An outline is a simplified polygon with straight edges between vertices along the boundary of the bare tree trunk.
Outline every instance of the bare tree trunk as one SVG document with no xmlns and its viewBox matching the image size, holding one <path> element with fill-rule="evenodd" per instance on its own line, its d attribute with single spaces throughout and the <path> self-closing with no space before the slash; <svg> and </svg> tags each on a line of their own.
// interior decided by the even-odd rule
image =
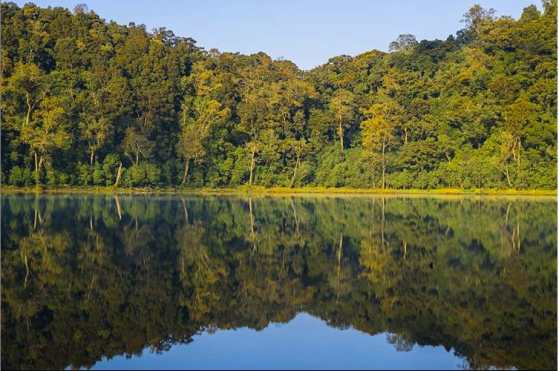
<svg viewBox="0 0 559 371">
<path fill-rule="evenodd" d="M 382 189 L 386 188 L 385 187 L 385 144 L 383 141 L 382 148 Z"/>
<path fill-rule="evenodd" d="M 297 158 L 293 174 L 290 184 L 290 188 L 292 188 L 294 184 L 296 177 L 297 172 L 300 161 L 300 157 L 298 155 Z"/>
<path fill-rule="evenodd" d="M 517 177 L 520 178 L 521 160 L 521 140 L 519 137 L 517 145 Z"/>
<path fill-rule="evenodd" d="M 120 161 L 119 166 L 117 171 L 116 180 L 114 184 L 115 187 L 118 187 L 122 172 L 122 161 L 121 163 Z"/>
<path fill-rule="evenodd" d="M 507 182 L 509 187 L 512 187 L 512 184 L 511 183 L 509 171 L 507 166 L 505 166 L 504 174 L 505 174 Z"/>
<path fill-rule="evenodd" d="M 250 172 L 249 179 L 249 184 L 251 187 L 253 180 L 253 173 L 255 162 L 255 153 L 256 151 L 253 147 L 251 154 Z"/>
<path fill-rule="evenodd" d="M 344 149 L 344 136 L 342 124 L 341 119 L 338 122 L 338 136 L 339 136 L 341 152 L 343 153 Z"/>
<path fill-rule="evenodd" d="M 35 168 L 36 184 L 39 184 L 40 176 L 40 172 L 43 162 L 43 156 L 38 156 L 36 151 L 35 153 L 34 151 L 35 159 Z"/>
<path fill-rule="evenodd" d="M 406 259 L 407 251 L 407 241 L 403 241 L 404 254 L 403 258 L 404 256 L 404 259 Z"/>
<path fill-rule="evenodd" d="M 26 95 L 27 111 L 25 125 L 28 126 L 30 122 L 30 117 L 32 109 L 32 105 L 31 104 L 29 95 L 28 94 Z"/>
<path fill-rule="evenodd" d="M 39 182 L 39 171 L 38 158 L 37 153 L 38 152 L 34 151 L 34 155 L 35 173 L 35 179 L 37 185 Z"/>
<path fill-rule="evenodd" d="M 94 162 L 95 156 L 95 151 L 93 150 L 91 150 L 90 157 L 90 164 L 92 167 Z"/>
<path fill-rule="evenodd" d="M 184 172 L 181 183 L 181 185 L 184 185 L 186 181 L 188 174 L 189 169 L 189 165 L 190 159 L 186 159 L 185 161 L 185 165 Z"/>
</svg>

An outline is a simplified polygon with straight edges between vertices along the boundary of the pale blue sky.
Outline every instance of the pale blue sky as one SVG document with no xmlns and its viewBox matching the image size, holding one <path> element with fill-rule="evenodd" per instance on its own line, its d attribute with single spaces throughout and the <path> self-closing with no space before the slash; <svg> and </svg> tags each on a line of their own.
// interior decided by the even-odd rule
<svg viewBox="0 0 559 371">
<path fill-rule="evenodd" d="M 262 330 L 256 331 L 245 327 L 227 330 L 219 330 L 211 335 L 206 332 L 195 336 L 192 343 L 184 345 L 175 345 L 168 351 L 158 354 L 145 348 L 141 356 L 126 357 L 121 355 L 110 359 L 104 359 L 94 365 L 93 369 L 257 369 L 270 366 L 276 369 L 432 369 L 460 369 L 467 365 L 464 360 L 455 355 L 453 350 L 448 351 L 442 346 L 423 346 L 415 345 L 410 352 L 400 352 L 388 342 L 386 333 L 381 333 L 373 336 L 353 329 L 340 330 L 326 325 L 324 321 L 305 313 L 300 313 L 287 324 L 271 324 Z"/>
<path fill-rule="evenodd" d="M 409 33 L 416 35 L 417 39 L 444 39 L 461 28 L 462 15 L 475 3 L 496 9 L 498 15 L 520 16 L 523 8 L 534 3 L 541 9 L 540 0 L 390 0 L 386 1 L 362 0 L 196 0 L 189 1 L 151 0 L 121 1 L 117 0 L 37 0 L 33 2 L 41 6 L 62 6 L 72 9 L 77 3 L 84 3 L 102 17 L 123 24 L 133 23 L 146 25 L 148 30 L 163 26 L 173 31 L 179 36 L 193 37 L 201 47 L 248 54 L 263 51 L 275 58 L 281 57 L 291 60 L 305 70 L 324 63 L 331 57 L 343 54 L 355 55 L 372 49 L 387 50 L 388 44 L 400 34 Z M 19 6 L 28 1 L 17 0 Z"/>
</svg>

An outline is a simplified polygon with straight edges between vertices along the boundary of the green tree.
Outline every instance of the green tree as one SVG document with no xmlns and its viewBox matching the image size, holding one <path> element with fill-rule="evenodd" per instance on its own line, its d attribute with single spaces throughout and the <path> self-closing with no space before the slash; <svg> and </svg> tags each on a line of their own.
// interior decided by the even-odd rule
<svg viewBox="0 0 559 371">
<path fill-rule="evenodd" d="M 329 107 L 335 117 L 336 133 L 339 139 L 341 153 L 343 153 L 344 147 L 344 130 L 349 126 L 350 126 L 355 114 L 354 101 L 354 96 L 349 90 L 339 89 L 333 96 L 329 103 Z"/>
<path fill-rule="evenodd" d="M 222 108 L 219 102 L 207 97 L 196 97 L 192 99 L 188 98 L 183 104 L 183 109 L 181 115 L 181 128 L 180 137 L 178 145 L 178 151 L 184 160 L 184 171 L 181 184 L 186 182 L 189 169 L 189 164 L 191 160 L 197 163 L 203 160 L 206 153 L 206 142 L 211 133 L 212 127 L 221 123 L 228 119 L 230 114 L 228 108 Z"/>
<path fill-rule="evenodd" d="M 361 127 L 363 134 L 362 140 L 365 153 L 374 157 L 380 153 L 382 188 L 385 189 L 386 157 L 386 153 L 387 147 L 394 143 L 395 139 L 395 128 L 397 124 L 399 108 L 392 100 L 387 102 L 374 104 L 364 112 L 369 118 L 361 123 Z"/>
<path fill-rule="evenodd" d="M 59 99 L 51 97 L 47 97 L 42 100 L 36 114 L 34 119 L 21 130 L 21 136 L 24 143 L 28 144 L 33 154 L 36 182 L 39 183 L 39 175 L 42 167 L 54 150 L 70 148 L 71 142 L 71 137 L 66 128 L 66 115 L 64 110 L 60 105 Z"/>
</svg>

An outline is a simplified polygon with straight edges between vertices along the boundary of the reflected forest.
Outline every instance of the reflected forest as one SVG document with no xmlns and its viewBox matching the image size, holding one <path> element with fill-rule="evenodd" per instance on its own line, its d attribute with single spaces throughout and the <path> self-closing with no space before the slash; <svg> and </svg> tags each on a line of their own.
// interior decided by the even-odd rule
<svg viewBox="0 0 559 371">
<path fill-rule="evenodd" d="M 2 368 L 43 368 L 90 367 L 105 357 L 140 354 L 145 348 L 163 352 L 175 344 L 192 342 L 194 334 L 244 327 L 262 330 L 271 323 L 288 323 L 297 313 L 306 312 L 337 328 L 354 328 L 372 335 L 386 332 L 392 345 L 402 352 L 419 345 L 441 345 L 462 357 L 467 368 L 555 368 L 557 356 L 556 203 L 548 200 L 456 198 L 347 197 L 294 198 L 91 196 L 3 196 L 2 201 Z"/>
</svg>

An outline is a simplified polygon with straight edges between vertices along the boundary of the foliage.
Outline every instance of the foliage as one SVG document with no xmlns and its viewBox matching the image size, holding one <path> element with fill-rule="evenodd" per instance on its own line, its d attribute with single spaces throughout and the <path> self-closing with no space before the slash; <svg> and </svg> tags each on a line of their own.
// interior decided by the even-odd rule
<svg viewBox="0 0 559 371">
<path fill-rule="evenodd" d="M 34 172 L 34 182 L 55 184 L 115 185 L 119 167 L 127 174 L 120 187 L 152 184 L 226 187 L 243 184 L 258 186 L 308 186 L 430 188 L 451 187 L 533 188 L 556 189 L 557 145 L 557 57 L 556 0 L 545 0 L 541 9 L 529 5 L 518 19 L 496 16 L 494 10 L 474 5 L 464 16 L 464 28 L 445 40 L 417 40 L 413 35 L 403 34 L 389 45 L 390 53 L 373 50 L 353 57 L 340 55 L 309 71 L 301 71 L 291 61 L 273 60 L 264 53 L 245 55 L 201 49 L 191 38 L 178 37 L 164 27 L 148 32 L 143 25 L 122 26 L 105 20 L 81 5 L 72 13 L 62 7 L 41 8 L 29 3 L 21 7 L 4 1 L 1 5 L 2 73 L 1 99 L 2 119 L 2 179 L 18 187 L 29 183 L 27 168 Z"/>
<path fill-rule="evenodd" d="M 208 329 L 263 328 L 274 322 L 287 322 L 300 312 L 306 312 L 337 328 L 351 327 L 371 335 L 390 333 L 389 341 L 402 351 L 417 345 L 442 346 L 464 358 L 468 369 L 554 369 L 557 364 L 557 206 L 555 200 L 498 198 L 346 197 L 166 197 L 149 198 L 108 194 L 96 196 L 3 196 L 1 205 L 2 287 L 2 369 L 45 369 L 90 368 L 100 359 L 123 355 L 138 355 L 146 348 L 163 352 L 174 344 L 196 342 L 195 334 Z"/>
</svg>

